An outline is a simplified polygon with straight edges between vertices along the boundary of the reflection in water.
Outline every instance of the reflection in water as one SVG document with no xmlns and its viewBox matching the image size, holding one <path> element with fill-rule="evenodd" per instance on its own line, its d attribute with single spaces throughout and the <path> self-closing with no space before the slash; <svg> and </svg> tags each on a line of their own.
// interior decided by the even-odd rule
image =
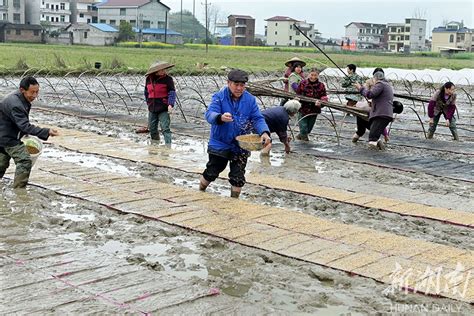
<svg viewBox="0 0 474 316">
<path fill-rule="evenodd" d="M 123 175 L 134 176 L 139 176 L 139 172 L 134 171 L 122 165 L 113 162 L 106 158 L 101 158 L 95 155 L 89 154 L 83 154 L 75 152 L 70 151 L 66 152 L 60 150 L 52 147 L 47 147 L 43 153 L 40 159 L 49 159 L 79 164 L 84 167 L 95 168 L 109 172 L 113 172 L 118 173 Z"/>
</svg>

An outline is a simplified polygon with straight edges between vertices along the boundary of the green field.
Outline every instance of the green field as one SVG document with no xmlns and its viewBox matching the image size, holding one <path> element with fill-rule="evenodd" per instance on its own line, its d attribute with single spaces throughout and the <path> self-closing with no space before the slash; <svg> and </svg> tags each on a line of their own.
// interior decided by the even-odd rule
<svg viewBox="0 0 474 316">
<path fill-rule="evenodd" d="M 1 43 L 0 48 L 0 74 L 23 73 L 26 69 L 40 70 L 54 74 L 62 74 L 70 72 L 82 72 L 88 70 L 94 70 L 94 62 L 102 62 L 102 70 L 109 70 L 116 72 L 143 73 L 154 60 L 165 60 L 176 64 L 173 73 L 197 73 L 208 70 L 213 71 L 228 68 L 240 68 L 255 72 L 264 71 L 282 71 L 284 67 L 284 61 L 292 57 L 297 56 L 307 61 L 309 66 L 316 66 L 320 68 L 333 67 L 325 56 L 315 49 L 305 48 L 298 49 L 292 48 L 284 48 L 276 50 L 270 47 L 238 47 L 210 46 L 207 54 L 204 45 L 196 45 L 156 48 L 134 48 L 133 44 L 128 47 L 99 47 L 33 44 L 9 44 Z M 466 53 L 454 58 L 440 57 L 433 53 L 404 55 L 388 54 L 346 53 L 328 52 L 329 56 L 342 67 L 349 63 L 353 63 L 361 67 L 389 67 L 409 69 L 435 69 L 448 68 L 453 69 L 474 68 L 474 53 Z M 207 65 L 203 71 L 201 65 Z"/>
</svg>

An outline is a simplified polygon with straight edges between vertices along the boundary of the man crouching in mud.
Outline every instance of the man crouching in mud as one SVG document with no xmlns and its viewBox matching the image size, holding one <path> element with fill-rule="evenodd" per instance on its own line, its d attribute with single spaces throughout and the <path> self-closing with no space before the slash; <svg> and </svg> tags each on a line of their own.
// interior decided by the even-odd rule
<svg viewBox="0 0 474 316">
<path fill-rule="evenodd" d="M 254 129 L 260 135 L 264 147 L 271 144 L 270 131 L 258 107 L 255 97 L 245 90 L 245 86 L 248 79 L 248 74 L 244 71 L 236 69 L 229 72 L 227 86 L 213 95 L 212 100 L 205 114 L 206 120 L 212 125 L 208 147 L 209 160 L 203 173 L 200 178 L 199 190 L 205 191 L 209 184 L 216 179 L 219 175 L 226 167 L 228 162 L 230 163 L 229 181 L 231 185 L 231 197 L 238 198 L 245 183 L 245 171 L 247 160 L 250 155 L 249 151 L 240 148 L 236 139 L 237 136 L 247 134 Z"/>
<path fill-rule="evenodd" d="M 9 165 L 10 161 L 12 157 L 16 165 L 16 170 L 13 185 L 14 188 L 24 188 L 28 182 L 32 166 L 32 161 L 30 155 L 22 141 L 20 139 L 25 135 L 31 135 L 38 136 L 40 139 L 47 140 L 49 136 L 57 136 L 58 132 L 54 129 L 42 128 L 30 124 L 29 119 L 29 114 L 31 107 L 31 102 L 35 100 L 39 92 L 39 85 L 37 81 L 34 77 L 28 76 L 21 80 L 19 90 L 12 93 L 5 97 L 0 104 L 0 177 L 2 179 Z"/>
</svg>

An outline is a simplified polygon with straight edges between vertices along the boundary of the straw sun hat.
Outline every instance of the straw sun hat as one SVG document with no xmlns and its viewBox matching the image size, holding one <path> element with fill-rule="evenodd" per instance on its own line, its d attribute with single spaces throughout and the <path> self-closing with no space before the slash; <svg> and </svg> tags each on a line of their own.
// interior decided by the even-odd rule
<svg viewBox="0 0 474 316">
<path fill-rule="evenodd" d="M 306 63 L 304 61 L 297 57 L 294 57 L 285 62 L 285 66 L 289 67 L 292 66 L 293 63 L 297 62 L 303 65 L 302 66 L 302 67 L 306 66 Z"/>
<path fill-rule="evenodd" d="M 167 62 L 161 61 L 157 61 L 150 66 L 146 73 L 146 77 L 147 76 L 160 70 L 162 70 L 170 68 L 175 66 L 176 65 Z"/>
</svg>

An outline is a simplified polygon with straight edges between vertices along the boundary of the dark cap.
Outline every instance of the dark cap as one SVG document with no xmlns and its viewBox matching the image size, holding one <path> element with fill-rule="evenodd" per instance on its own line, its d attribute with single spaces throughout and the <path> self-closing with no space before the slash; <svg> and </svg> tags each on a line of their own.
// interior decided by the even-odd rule
<svg viewBox="0 0 474 316">
<path fill-rule="evenodd" d="M 384 70 L 382 68 L 378 67 L 374 69 L 373 74 L 373 75 L 377 72 L 385 73 L 384 72 Z"/>
<path fill-rule="evenodd" d="M 246 83 L 248 80 L 248 75 L 245 71 L 238 69 L 232 69 L 228 74 L 228 80 L 235 82 L 239 82 Z"/>
</svg>

